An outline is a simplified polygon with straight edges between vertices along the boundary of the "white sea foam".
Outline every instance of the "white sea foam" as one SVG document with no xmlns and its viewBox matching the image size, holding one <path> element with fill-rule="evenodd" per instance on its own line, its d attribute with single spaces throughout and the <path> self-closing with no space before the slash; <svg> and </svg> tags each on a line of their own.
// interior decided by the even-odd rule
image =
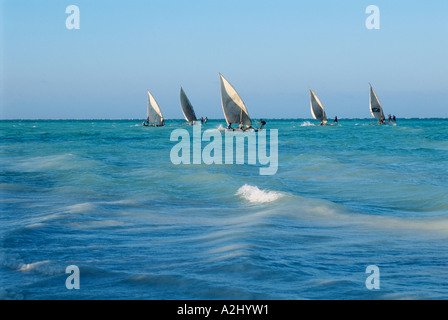
<svg viewBox="0 0 448 320">
<path fill-rule="evenodd" d="M 51 262 L 48 260 L 45 261 L 41 261 L 33 263 L 26 264 L 22 264 L 18 269 L 20 271 L 30 271 L 35 270 L 42 269 L 42 266 Z"/>
<path fill-rule="evenodd" d="M 275 201 L 283 196 L 283 193 L 275 191 L 264 190 L 260 190 L 257 186 L 253 186 L 245 184 L 241 187 L 237 191 L 236 195 L 240 196 L 252 203 L 264 203 L 271 202 Z"/>
<path fill-rule="evenodd" d="M 0 265 L 8 268 L 23 272 L 34 272 L 46 275 L 55 275 L 59 274 L 64 273 L 63 267 L 56 265 L 52 260 L 39 261 L 31 263 L 24 263 L 22 259 L 16 254 L 10 254 L 6 255 L 4 254 L 0 254 Z"/>
<path fill-rule="evenodd" d="M 81 166 L 74 158 L 73 154 L 67 153 L 68 154 L 63 154 L 43 156 L 35 157 L 20 161 L 14 164 L 16 170 L 28 172 L 33 172 L 52 169 L 59 169 L 64 170 L 71 169 Z"/>
<path fill-rule="evenodd" d="M 96 209 L 94 205 L 91 203 L 87 202 L 85 203 L 80 203 L 75 205 L 67 206 L 66 209 L 68 212 L 73 213 L 78 213 L 91 212 L 95 210 Z"/>
<path fill-rule="evenodd" d="M 22 264 L 18 269 L 18 271 L 27 272 L 34 272 L 45 275 L 51 276 L 61 274 L 65 272 L 64 268 L 61 266 L 56 265 L 53 261 L 47 260 L 26 264 Z"/>
<path fill-rule="evenodd" d="M 306 121 L 301 124 L 300 125 L 301 127 L 308 126 L 313 126 L 315 125 L 310 122 L 310 121 Z"/>
</svg>

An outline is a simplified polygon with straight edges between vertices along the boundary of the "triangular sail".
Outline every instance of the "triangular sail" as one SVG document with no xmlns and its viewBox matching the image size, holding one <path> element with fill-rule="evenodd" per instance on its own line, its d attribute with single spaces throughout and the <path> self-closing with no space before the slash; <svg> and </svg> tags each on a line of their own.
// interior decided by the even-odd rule
<svg viewBox="0 0 448 320">
<path fill-rule="evenodd" d="M 322 104 L 318 98 L 312 90 L 310 88 L 311 104 L 311 111 L 313 118 L 320 121 L 325 123 L 327 122 L 327 118 Z"/>
<path fill-rule="evenodd" d="M 193 107 L 185 93 L 183 89 L 181 87 L 180 96 L 181 107 L 185 118 L 188 122 L 197 121 L 197 117 L 196 116 Z"/>
<path fill-rule="evenodd" d="M 227 125 L 234 123 L 240 124 L 241 123 L 247 127 L 250 127 L 252 124 L 247 110 L 243 101 L 236 91 L 226 79 L 219 73 L 220 78 L 221 94 L 222 106 Z"/>
<path fill-rule="evenodd" d="M 162 125 L 164 121 L 163 118 L 160 108 L 152 95 L 149 91 L 147 91 L 148 95 L 147 118 L 147 121 L 150 122 L 154 123 L 156 125 Z"/>
<path fill-rule="evenodd" d="M 373 117 L 380 121 L 382 119 L 384 119 L 383 109 L 382 108 L 379 100 L 371 85 L 369 83 L 370 87 L 370 104 L 369 102 L 370 111 Z"/>
</svg>

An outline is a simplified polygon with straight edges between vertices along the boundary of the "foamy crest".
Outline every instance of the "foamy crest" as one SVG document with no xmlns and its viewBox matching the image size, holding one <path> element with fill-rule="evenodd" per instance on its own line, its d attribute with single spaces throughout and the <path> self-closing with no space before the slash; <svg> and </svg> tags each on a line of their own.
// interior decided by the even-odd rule
<svg viewBox="0 0 448 320">
<path fill-rule="evenodd" d="M 47 261 L 40 261 L 32 263 L 26 264 L 21 264 L 19 268 L 18 267 L 18 271 L 27 272 L 34 272 L 50 276 L 57 275 L 64 273 L 64 269 L 60 266 L 55 264 L 51 261 L 49 260 L 45 260 Z"/>
<path fill-rule="evenodd" d="M 47 264 L 51 262 L 48 260 L 46 261 L 41 261 L 33 263 L 27 264 L 21 264 L 20 268 L 17 270 L 22 271 L 27 271 L 38 270 L 42 268 L 42 266 Z"/>
<path fill-rule="evenodd" d="M 246 184 L 241 187 L 237 191 L 236 195 L 241 196 L 248 201 L 252 203 L 264 203 L 271 202 L 275 201 L 283 196 L 281 192 L 261 190 L 256 186 L 252 186 Z"/>
<path fill-rule="evenodd" d="M 13 255 L 9 254 L 8 255 L 0 253 L 0 266 L 6 267 L 15 270 L 23 272 L 34 272 L 46 275 L 56 275 L 64 273 L 64 268 L 56 264 L 52 260 L 39 261 L 31 263 L 24 263 L 23 259 L 21 259 L 18 255 L 14 254 Z"/>
<path fill-rule="evenodd" d="M 79 213 L 90 212 L 95 210 L 95 206 L 93 204 L 86 202 L 88 203 L 81 203 L 74 205 L 73 205 L 66 207 L 66 209 L 68 212 L 75 213 Z"/>
<path fill-rule="evenodd" d="M 306 121 L 301 124 L 299 125 L 303 127 L 304 126 L 314 126 L 314 123 L 313 125 L 310 121 Z"/>
</svg>

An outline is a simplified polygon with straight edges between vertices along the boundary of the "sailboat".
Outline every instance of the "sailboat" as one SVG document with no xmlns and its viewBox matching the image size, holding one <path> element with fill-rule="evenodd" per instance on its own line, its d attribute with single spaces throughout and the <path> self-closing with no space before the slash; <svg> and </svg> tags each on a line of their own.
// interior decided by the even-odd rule
<svg viewBox="0 0 448 320">
<path fill-rule="evenodd" d="M 321 102 L 312 89 L 308 89 L 310 90 L 310 97 L 311 113 L 314 119 L 321 121 L 320 125 L 324 125 L 328 122 L 324 108 Z"/>
<path fill-rule="evenodd" d="M 148 96 L 147 111 L 147 117 L 146 121 L 144 121 L 142 125 L 145 126 L 156 127 L 163 126 L 165 125 L 163 116 L 159 107 L 156 101 L 148 89 L 147 91 Z"/>
<path fill-rule="evenodd" d="M 181 86 L 180 94 L 180 98 L 181 108 L 184 116 L 187 122 L 191 125 L 196 124 L 197 118 L 194 111 L 193 107 L 185 93 L 182 87 Z"/>
<path fill-rule="evenodd" d="M 220 80 L 221 94 L 221 98 L 222 106 L 227 125 L 227 130 L 231 130 L 233 131 L 240 130 L 244 131 L 252 127 L 252 122 L 249 115 L 246 107 L 243 101 L 237 92 L 231 84 L 219 73 Z M 231 128 L 231 125 L 235 123 L 238 124 L 240 128 L 236 129 Z"/>
<path fill-rule="evenodd" d="M 373 88 L 369 82 L 370 90 L 370 101 L 369 105 L 370 111 L 372 115 L 375 119 L 377 119 L 379 124 L 385 123 L 385 119 L 382 107 L 380 102 Z"/>
</svg>

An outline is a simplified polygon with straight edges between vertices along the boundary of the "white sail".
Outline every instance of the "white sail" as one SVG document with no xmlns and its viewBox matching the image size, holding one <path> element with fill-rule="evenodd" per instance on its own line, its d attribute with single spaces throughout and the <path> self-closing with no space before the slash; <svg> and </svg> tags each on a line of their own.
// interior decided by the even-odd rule
<svg viewBox="0 0 448 320">
<path fill-rule="evenodd" d="M 162 114 L 160 108 L 152 95 L 149 91 L 147 91 L 148 95 L 147 118 L 147 121 L 150 122 L 154 123 L 156 125 L 163 125 L 164 123 L 163 115 Z"/>
<path fill-rule="evenodd" d="M 183 89 L 181 87 L 180 96 L 181 107 L 185 118 L 188 122 L 197 121 L 197 117 L 196 116 L 193 107 L 185 93 Z"/>
<path fill-rule="evenodd" d="M 370 87 L 370 101 L 369 105 L 372 116 L 378 120 L 384 119 L 383 109 L 382 108 L 379 100 L 371 85 L 369 83 Z"/>
<path fill-rule="evenodd" d="M 234 123 L 240 124 L 241 123 L 247 127 L 250 127 L 252 124 L 247 110 L 243 101 L 236 91 L 226 79 L 219 73 L 220 78 L 221 96 L 222 106 L 227 125 Z"/>
<path fill-rule="evenodd" d="M 327 122 L 327 118 L 322 104 L 318 98 L 312 90 L 310 88 L 311 104 L 311 111 L 313 118 L 320 121 L 325 123 Z"/>
</svg>

